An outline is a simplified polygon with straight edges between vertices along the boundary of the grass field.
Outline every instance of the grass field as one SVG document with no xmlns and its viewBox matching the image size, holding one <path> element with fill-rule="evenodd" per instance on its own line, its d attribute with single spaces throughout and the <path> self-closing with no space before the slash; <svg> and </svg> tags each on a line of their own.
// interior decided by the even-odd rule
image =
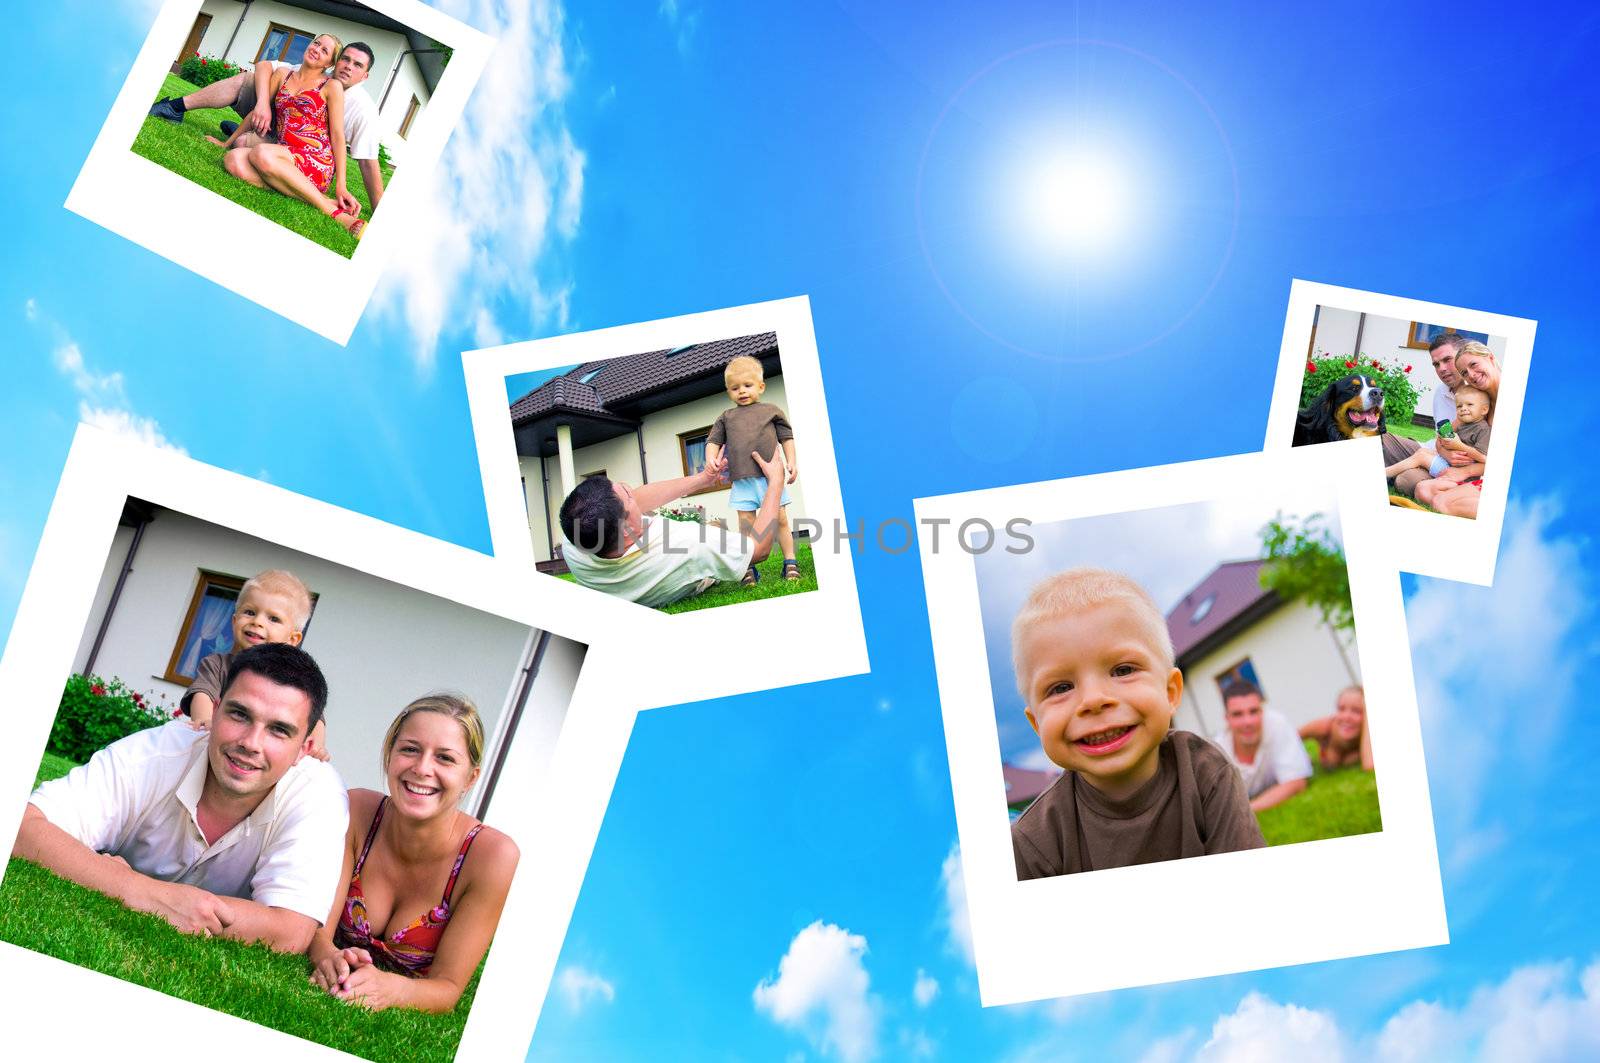
<svg viewBox="0 0 1600 1063">
<path fill-rule="evenodd" d="M 775 551 L 763 562 L 756 566 L 760 576 L 760 582 L 751 588 L 732 582 L 722 584 L 705 593 L 662 607 L 660 611 L 666 613 L 679 613 L 749 601 L 802 593 L 819 589 L 810 542 L 796 541 L 796 559 L 800 565 L 801 578 L 797 581 L 782 580 L 782 554 Z M 563 573 L 555 577 L 572 582 L 576 581 L 570 573 Z"/>
<path fill-rule="evenodd" d="M 1318 767 L 1304 792 L 1256 815 L 1269 846 L 1382 831 L 1382 824 L 1374 773 L 1354 768 L 1325 771 Z M 1307 741 L 1307 749 L 1316 765 L 1316 743 Z"/>
<path fill-rule="evenodd" d="M 181 126 L 147 116 L 131 148 L 135 153 L 198 184 L 345 257 L 353 255 L 357 242 L 337 223 L 309 205 L 269 189 L 256 188 L 228 174 L 222 167 L 222 149 L 205 141 L 207 133 L 222 139 L 219 122 L 241 120 L 231 108 L 193 110 L 186 113 Z M 371 218 L 372 212 L 366 189 L 353 159 L 347 161 L 346 187 L 362 204 L 361 218 Z M 195 86 L 173 75 L 166 76 L 159 96 L 182 96 L 195 91 Z M 385 170 L 385 183 L 392 175 L 392 170 Z"/>
<path fill-rule="evenodd" d="M 308 985 L 306 958 L 273 953 L 264 946 L 182 935 L 158 918 L 129 910 L 117 901 L 64 880 L 30 862 L 12 858 L 0 883 L 0 939 L 178 998 L 369 1059 L 444 1063 L 453 1058 L 478 984 L 476 974 L 454 1011 L 439 1016 L 401 1008 L 376 1013 L 335 999 Z M 39 769 L 39 781 L 64 775 L 74 764 L 47 753 Z"/>
</svg>

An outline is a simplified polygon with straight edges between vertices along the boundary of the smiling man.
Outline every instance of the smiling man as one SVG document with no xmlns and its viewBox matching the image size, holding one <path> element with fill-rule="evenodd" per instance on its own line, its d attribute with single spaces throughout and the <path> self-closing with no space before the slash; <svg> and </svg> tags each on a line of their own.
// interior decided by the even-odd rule
<svg viewBox="0 0 1600 1063">
<path fill-rule="evenodd" d="M 1258 687 L 1247 681 L 1233 680 L 1223 690 L 1225 727 L 1211 738 L 1240 772 L 1253 810 L 1258 812 L 1281 803 L 1304 790 L 1312 773 L 1309 756 L 1296 730 L 1283 715 L 1264 706 L 1264 696 Z"/>
<path fill-rule="evenodd" d="M 12 852 L 74 882 L 117 899 L 130 908 L 156 915 L 183 932 L 265 942 L 278 951 L 303 952 L 330 909 L 339 883 L 348 809 L 343 785 L 331 766 L 307 756 L 312 728 L 322 716 L 328 687 L 311 656 L 288 644 L 265 644 L 240 653 L 231 665 L 210 731 L 196 731 L 180 720 L 145 730 L 111 744 L 65 776 L 42 785 L 33 794 Z"/>
</svg>

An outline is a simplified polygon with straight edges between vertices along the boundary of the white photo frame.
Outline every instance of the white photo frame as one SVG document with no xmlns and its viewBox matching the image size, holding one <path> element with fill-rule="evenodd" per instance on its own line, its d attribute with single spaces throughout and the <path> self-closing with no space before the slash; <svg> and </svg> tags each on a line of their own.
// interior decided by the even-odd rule
<svg viewBox="0 0 1600 1063">
<path fill-rule="evenodd" d="M 1202 502 L 1273 499 L 1274 486 L 1319 478 L 1336 492 L 1368 704 L 1390 706 L 1368 720 L 1384 827 L 1382 832 L 1022 882 L 1016 876 L 974 556 L 922 535 L 921 552 L 980 997 L 985 1007 L 1444 943 L 1448 936 L 1398 571 L 1382 549 L 1386 515 L 1382 481 L 1369 474 L 1380 448 L 1376 440 L 1358 440 L 1347 446 L 1298 448 L 922 499 L 914 503 L 919 527 L 981 519 L 1000 529 L 1019 516 L 1038 524 Z M 1245 895 L 1254 908 L 1250 933 L 1233 934 L 1217 916 Z M 1348 912 L 1336 925 L 1305 925 L 1306 909 Z M 1180 896 L 1199 919 L 1161 918 Z M 1108 912 L 1140 912 L 1140 919 L 1104 919 Z"/>
<path fill-rule="evenodd" d="M 636 713 L 616 678 L 628 674 L 585 595 L 556 588 L 529 594 L 531 581 L 486 556 L 90 427 L 79 426 L 0 663 L 0 680 L 12 709 L 13 739 L 0 746 L 0 837 L 15 838 L 65 679 L 80 644 L 125 498 L 133 497 L 369 575 L 587 645 L 588 650 L 553 748 L 522 730 L 513 741 L 495 791 L 494 821 L 516 840 L 523 854 L 458 1050 L 458 1060 L 521 1058 L 532 1036 Z M 240 1059 L 281 1060 L 286 1052 L 313 1059 L 347 1059 L 347 1054 L 0 941 L 0 988 L 20 1014 L 75 1032 L 85 1049 L 131 1058 L 170 1058 L 170 1029 L 226 1045 Z M 81 1001 L 95 1001 L 95 1022 L 84 1024 Z"/>
<path fill-rule="evenodd" d="M 640 709 L 690 702 L 864 673 L 869 667 L 850 546 L 835 549 L 834 528 L 847 528 L 808 298 L 796 297 L 463 353 L 464 371 L 495 555 L 509 567 L 534 575 L 536 562 L 522 490 L 505 382 L 508 376 L 617 356 L 678 347 L 770 331 L 776 332 L 791 423 L 795 429 L 808 515 L 823 527 L 812 553 L 819 583 L 816 591 L 669 615 L 567 583 L 604 611 L 612 637 L 630 646 L 633 673 L 672 675 L 671 689 L 636 689 Z M 793 632 L 793 652 L 773 653 L 773 630 Z M 538 574 L 540 588 L 565 582 Z M 684 668 L 687 660 L 709 662 L 707 667 Z"/>
<path fill-rule="evenodd" d="M 424 115 L 408 131 L 405 163 L 384 193 L 379 224 L 371 225 L 349 260 L 134 153 L 132 147 L 168 65 L 184 46 L 202 0 L 167 0 L 160 10 L 65 202 L 66 208 L 341 345 L 347 343 L 387 262 L 404 251 L 409 219 L 425 204 L 428 179 L 494 48 L 493 39 L 416 0 L 362 0 L 369 7 L 454 50 Z M 308 269 L 317 271 L 319 299 L 307 300 L 298 278 Z M 216 239 L 223 233 L 229 246 L 251 248 L 252 254 L 216 254 Z M 302 268 L 285 272 L 284 261 L 300 262 Z M 152 209 L 151 204 L 171 204 L 171 209 Z"/>
<path fill-rule="evenodd" d="M 1291 447 L 1308 347 L 1318 306 L 1400 320 L 1446 324 L 1459 331 L 1484 333 L 1506 341 L 1500 388 L 1495 407 L 1492 447 L 1475 520 L 1390 506 L 1383 521 L 1385 550 L 1402 571 L 1488 586 L 1493 580 L 1531 360 L 1536 321 L 1295 279 L 1292 285 L 1267 427 L 1265 450 Z M 1428 365 L 1428 351 L 1414 350 L 1419 370 Z M 1381 452 L 1374 475 L 1381 479 Z"/>
</svg>

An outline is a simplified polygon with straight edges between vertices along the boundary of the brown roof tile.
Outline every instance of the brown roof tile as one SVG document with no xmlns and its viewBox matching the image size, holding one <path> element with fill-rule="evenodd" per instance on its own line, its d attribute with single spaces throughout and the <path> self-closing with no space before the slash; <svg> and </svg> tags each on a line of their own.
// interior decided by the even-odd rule
<svg viewBox="0 0 1600 1063">
<path fill-rule="evenodd" d="M 1169 611 L 1166 618 L 1176 657 L 1180 659 L 1242 615 L 1275 595 L 1261 586 L 1259 577 L 1264 561 L 1259 559 L 1222 563 Z M 1209 598 L 1211 603 L 1196 619 L 1196 614 Z"/>
</svg>

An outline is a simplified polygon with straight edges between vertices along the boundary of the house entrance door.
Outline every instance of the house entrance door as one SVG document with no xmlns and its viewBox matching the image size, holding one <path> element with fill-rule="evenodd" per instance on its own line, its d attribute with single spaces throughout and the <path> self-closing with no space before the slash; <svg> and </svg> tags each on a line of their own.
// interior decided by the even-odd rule
<svg viewBox="0 0 1600 1063">
<path fill-rule="evenodd" d="M 178 73 L 184 61 L 188 58 L 198 54 L 198 47 L 213 17 L 208 14 L 202 13 L 197 16 L 193 27 L 183 47 L 171 68 L 171 73 Z"/>
</svg>

